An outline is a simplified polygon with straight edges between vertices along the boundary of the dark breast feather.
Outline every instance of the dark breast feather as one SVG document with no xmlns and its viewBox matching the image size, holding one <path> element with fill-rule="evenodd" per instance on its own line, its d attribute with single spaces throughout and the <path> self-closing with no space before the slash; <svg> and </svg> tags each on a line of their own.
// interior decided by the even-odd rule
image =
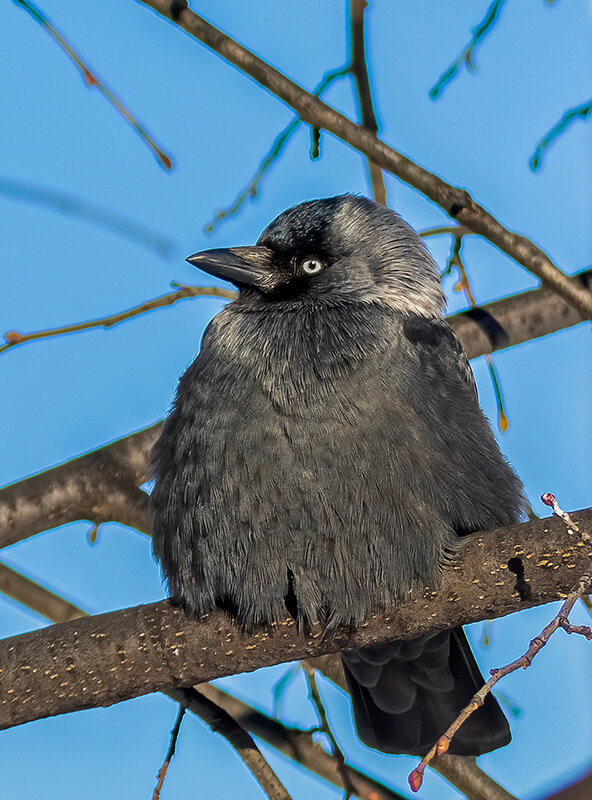
<svg viewBox="0 0 592 800">
<path fill-rule="evenodd" d="M 322 619 L 327 624 L 358 624 L 376 608 L 392 608 L 417 582 L 437 586 L 441 568 L 458 543 L 458 535 L 516 520 L 521 504 L 520 484 L 503 458 L 478 405 L 470 367 L 453 333 L 443 321 L 401 315 L 387 308 L 360 304 L 354 309 L 312 309 L 306 314 L 284 312 L 262 315 L 237 311 L 230 306 L 215 319 L 204 336 L 201 353 L 182 378 L 173 410 L 154 449 L 154 547 L 170 584 L 171 597 L 195 616 L 220 605 L 230 610 L 246 628 L 285 617 L 287 603 L 301 622 Z"/>
</svg>

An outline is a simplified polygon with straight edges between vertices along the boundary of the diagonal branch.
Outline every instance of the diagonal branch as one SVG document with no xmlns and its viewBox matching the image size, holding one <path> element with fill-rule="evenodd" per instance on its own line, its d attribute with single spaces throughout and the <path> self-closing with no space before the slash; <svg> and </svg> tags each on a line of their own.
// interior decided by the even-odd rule
<svg viewBox="0 0 592 800">
<path fill-rule="evenodd" d="M 366 60 L 365 17 L 367 0 L 350 0 L 351 54 L 351 72 L 355 82 L 362 126 L 376 136 L 378 135 L 378 125 L 374 109 L 372 94 Z M 376 202 L 386 205 L 386 190 L 381 168 L 368 158 L 369 174 L 373 197 Z"/>
<path fill-rule="evenodd" d="M 371 133 L 308 92 L 192 11 L 184 9 L 173 22 L 256 81 L 296 111 L 302 119 L 313 127 L 326 130 L 364 154 L 380 167 L 386 170 L 424 194 L 460 224 L 481 235 L 543 281 L 587 318 L 592 318 L 592 294 L 573 283 L 569 279 L 540 248 L 524 236 L 507 229 L 492 215 L 474 201 L 466 190 L 454 187 L 379 140 Z M 170 2 L 166 0 L 138 0 L 170 20 Z"/>
<path fill-rule="evenodd" d="M 99 449 L 2 489 L 0 493 L 0 546 L 5 547 L 48 529 L 84 518 L 94 522 L 118 521 L 147 534 L 152 528 L 149 496 L 138 488 L 146 479 L 148 453 L 156 438 L 159 426 L 153 426 Z"/>
<path fill-rule="evenodd" d="M 169 694 L 173 699 L 177 699 L 190 710 L 206 722 L 212 731 L 221 735 L 230 743 L 258 781 L 270 800 L 291 800 L 291 797 L 260 751 L 249 733 L 222 706 L 218 704 L 202 689 L 190 688 L 173 689 Z"/>
<path fill-rule="evenodd" d="M 39 614 L 46 617 L 54 622 L 64 622 L 85 616 L 86 612 L 19 572 L 0 562 L 0 592 L 8 596 Z"/>
<path fill-rule="evenodd" d="M 578 119 L 586 120 L 592 113 L 592 100 L 588 101 L 565 112 L 561 118 L 544 136 L 537 145 L 534 153 L 528 163 L 534 172 L 541 166 L 543 154 L 552 143 L 574 122 Z"/>
<path fill-rule="evenodd" d="M 76 52 L 36 6 L 27 0 L 12 0 L 20 6 L 34 19 L 40 24 L 81 72 L 85 85 L 89 88 L 96 87 L 141 138 L 155 156 L 162 167 L 167 170 L 171 170 L 173 165 L 171 158 L 162 150 L 130 111 L 96 75 L 88 67 Z"/>
<path fill-rule="evenodd" d="M 564 596 L 588 563 L 590 546 L 567 534 L 560 519 L 539 519 L 488 533 L 471 535 L 453 567 L 445 571 L 439 593 L 418 587 L 394 613 L 377 612 L 355 631 L 340 630 L 328 633 L 315 624 L 307 635 L 299 634 L 291 618 L 250 635 L 243 633 L 224 612 L 214 612 L 192 621 L 166 601 L 68 622 L 0 641 L 0 729 L 52 715 L 111 704 L 155 691 L 167 691 L 274 664 L 387 641 L 396 638 L 410 638 L 538 605 Z M 592 508 L 574 515 L 582 528 L 592 523 Z"/>
</svg>

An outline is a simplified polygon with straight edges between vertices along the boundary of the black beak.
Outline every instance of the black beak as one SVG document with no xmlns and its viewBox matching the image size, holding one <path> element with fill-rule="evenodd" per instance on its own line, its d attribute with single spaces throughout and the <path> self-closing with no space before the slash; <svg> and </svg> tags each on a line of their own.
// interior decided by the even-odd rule
<svg viewBox="0 0 592 800">
<path fill-rule="evenodd" d="M 262 290 L 272 288 L 269 284 L 273 282 L 272 253 L 268 248 L 259 246 L 222 249 L 214 249 L 198 252 L 188 257 L 186 261 L 212 275 L 239 286 L 252 286 Z"/>
</svg>

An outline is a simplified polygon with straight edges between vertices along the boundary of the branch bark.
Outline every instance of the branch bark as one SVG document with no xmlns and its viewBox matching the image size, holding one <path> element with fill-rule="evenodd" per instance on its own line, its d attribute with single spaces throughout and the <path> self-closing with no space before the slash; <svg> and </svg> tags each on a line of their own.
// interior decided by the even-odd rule
<svg viewBox="0 0 592 800">
<path fill-rule="evenodd" d="M 77 710 L 108 705 L 151 692 L 191 686 L 227 675 L 240 673 L 275 664 L 399 638 L 408 638 L 509 613 L 563 597 L 588 563 L 590 548 L 567 533 L 561 520 L 549 518 L 471 536 L 454 566 L 445 572 L 439 593 L 419 588 L 395 613 L 376 613 L 356 631 L 343 630 L 324 635 L 318 624 L 306 635 L 298 633 L 291 619 L 251 635 L 243 634 L 228 616 L 219 611 L 192 621 L 166 601 L 59 624 L 0 642 L 0 729 L 36 719 Z M 573 515 L 583 528 L 592 524 L 592 508 Z"/>
<path fill-rule="evenodd" d="M 188 9 L 182 10 L 173 21 L 170 14 L 170 0 L 139 0 L 170 20 L 253 79 L 296 111 L 303 120 L 315 128 L 326 130 L 353 147 L 375 163 L 422 193 L 438 205 L 451 217 L 474 232 L 481 235 L 543 281 L 586 318 L 592 318 L 592 293 L 573 283 L 569 279 L 540 248 L 527 238 L 504 227 L 495 217 L 474 201 L 466 190 L 452 186 L 378 139 L 371 133 L 308 92 L 234 40 Z"/>
</svg>

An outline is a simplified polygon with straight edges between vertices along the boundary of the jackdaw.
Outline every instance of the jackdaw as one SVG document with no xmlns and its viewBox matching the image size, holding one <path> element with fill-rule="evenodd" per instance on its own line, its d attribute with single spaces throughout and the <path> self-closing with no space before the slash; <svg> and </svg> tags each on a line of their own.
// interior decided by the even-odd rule
<svg viewBox="0 0 592 800">
<path fill-rule="evenodd" d="M 394 609 L 415 585 L 437 587 L 442 570 L 458 548 L 461 535 L 514 523 L 522 514 L 524 501 L 519 480 L 504 459 L 478 403 L 472 372 L 459 342 L 442 317 L 444 300 L 436 267 L 420 237 L 393 211 L 358 196 L 345 195 L 303 203 L 284 212 L 264 230 L 256 246 L 211 250 L 190 255 L 188 262 L 239 287 L 238 297 L 211 321 L 204 334 L 200 353 L 181 378 L 173 407 L 153 452 L 154 552 L 160 561 L 173 600 L 193 617 L 220 607 L 230 611 L 246 630 L 285 618 L 287 609 L 301 625 L 319 620 L 327 626 L 357 626 L 374 611 Z M 484 682 L 461 627 L 432 636 L 368 647 L 342 654 L 358 732 L 363 743 L 387 753 L 424 755 Z M 507 721 L 492 694 L 454 736 L 449 753 L 475 756 L 507 744 L 511 737 Z"/>
</svg>

